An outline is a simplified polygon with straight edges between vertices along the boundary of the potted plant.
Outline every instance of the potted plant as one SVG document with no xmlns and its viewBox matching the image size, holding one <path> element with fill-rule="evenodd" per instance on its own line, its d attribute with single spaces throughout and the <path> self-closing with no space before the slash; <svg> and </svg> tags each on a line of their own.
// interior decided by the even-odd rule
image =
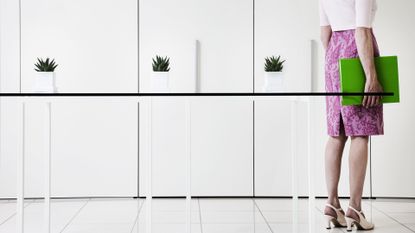
<svg viewBox="0 0 415 233">
<path fill-rule="evenodd" d="M 277 57 L 274 56 L 270 57 L 266 57 L 265 60 L 265 67 L 264 65 L 265 73 L 265 78 L 264 91 L 281 91 L 285 88 L 284 87 L 283 66 L 285 60 L 281 60 L 281 56 Z"/>
<path fill-rule="evenodd" d="M 152 59 L 153 61 L 152 68 L 153 66 L 153 74 L 151 80 L 152 90 L 158 92 L 169 92 L 169 72 L 170 68 L 169 66 L 170 64 L 169 59 L 167 56 L 163 58 L 163 57 L 156 55 L 156 57 Z"/>
<path fill-rule="evenodd" d="M 35 71 L 37 71 L 37 73 L 34 86 L 34 91 L 37 92 L 53 92 L 51 93 L 57 92 L 56 82 L 55 77 L 55 69 L 58 65 L 55 63 L 54 59 L 50 60 L 51 59 L 47 58 L 45 60 L 37 58 L 37 63 L 35 63 Z"/>
</svg>

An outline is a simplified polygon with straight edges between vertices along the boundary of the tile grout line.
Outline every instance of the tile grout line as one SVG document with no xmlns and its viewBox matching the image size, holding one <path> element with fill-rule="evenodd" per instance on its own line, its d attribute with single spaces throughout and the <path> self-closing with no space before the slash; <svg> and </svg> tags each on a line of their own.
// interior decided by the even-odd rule
<svg viewBox="0 0 415 233">
<path fill-rule="evenodd" d="M 400 222 L 396 219 L 392 217 L 383 211 L 373 205 L 372 204 L 371 202 L 370 205 L 370 206 L 383 214 L 399 224 L 400 225 L 412 232 L 415 232 L 415 231 L 410 228 L 404 224 Z"/>
<path fill-rule="evenodd" d="M 60 232 L 60 233 L 64 232 L 67 227 L 69 226 L 78 215 L 87 204 L 88 204 L 91 199 L 88 199 L 86 202 L 75 214 L 62 229 Z"/>
<path fill-rule="evenodd" d="M 261 215 L 266 223 L 268 227 L 271 232 L 271 233 L 275 233 L 274 232 L 271 227 L 269 223 L 265 217 L 261 210 L 257 204 L 254 198 L 252 198 L 252 200 L 254 203 L 254 204 L 259 211 Z M 255 210 L 254 213 L 255 215 Z"/>
<path fill-rule="evenodd" d="M 203 233 L 202 219 L 201 212 L 200 202 L 200 198 L 197 198 L 198 202 L 199 214 L 200 227 L 201 233 Z"/>
<path fill-rule="evenodd" d="M 143 200 L 140 205 L 139 208 L 137 215 L 135 219 L 134 223 L 130 232 L 133 233 L 134 228 L 137 224 L 137 228 L 138 226 L 139 216 L 141 212 L 141 210 L 144 204 L 145 200 Z M 140 201 L 140 199 L 137 200 Z"/>
<path fill-rule="evenodd" d="M 15 215 L 16 217 L 16 212 L 15 212 L 12 214 L 4 220 L 4 221 L 0 223 L 0 226 L 4 224 L 14 217 Z M 35 202 L 34 201 L 30 201 L 32 202 L 26 203 L 27 204 L 23 207 L 25 208 L 31 204 Z"/>
</svg>

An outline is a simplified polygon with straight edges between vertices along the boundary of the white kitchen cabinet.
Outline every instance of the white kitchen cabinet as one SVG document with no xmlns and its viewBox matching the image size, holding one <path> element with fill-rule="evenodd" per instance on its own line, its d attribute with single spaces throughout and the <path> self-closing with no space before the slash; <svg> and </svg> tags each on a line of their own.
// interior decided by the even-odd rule
<svg viewBox="0 0 415 233">
<path fill-rule="evenodd" d="M 251 92 L 253 79 L 253 9 L 252 0 L 230 0 L 226 1 L 216 0 L 203 0 L 199 1 L 187 0 L 140 0 L 139 40 L 140 62 L 140 92 L 150 92 L 150 81 L 152 69 L 152 58 L 157 55 L 170 57 L 170 81 L 172 92 L 186 92 L 193 91 L 195 86 L 195 71 L 196 54 L 195 40 L 199 41 L 199 52 L 198 59 L 200 68 L 198 72 L 202 92 Z"/>
<path fill-rule="evenodd" d="M 207 99 L 194 99 L 191 104 L 191 134 L 192 176 L 192 196 L 253 196 L 253 108 L 252 101 L 248 98 L 233 97 L 221 98 L 214 97 Z"/>
<path fill-rule="evenodd" d="M 137 0 L 73 0 L 69 1 L 59 0 L 21 0 L 21 30 L 22 92 L 31 92 L 36 73 L 34 67 L 37 57 L 54 57 L 58 65 L 56 72 L 58 92 L 138 92 L 138 53 Z"/>
<path fill-rule="evenodd" d="M 144 196 L 147 194 L 148 170 L 149 148 L 151 145 L 152 157 L 152 196 L 185 196 L 186 192 L 186 178 L 188 174 L 186 168 L 186 161 L 188 158 L 186 152 L 186 146 L 188 146 L 186 139 L 186 123 L 185 108 L 186 100 L 180 97 L 175 98 L 156 97 L 152 97 L 152 101 L 148 98 L 140 102 L 140 109 L 141 113 L 140 118 L 140 171 L 140 196 Z M 151 112 L 151 124 L 148 120 L 150 110 Z M 151 143 L 149 137 L 148 130 L 151 130 Z"/>
<path fill-rule="evenodd" d="M 137 144 L 138 140 L 137 109 L 137 102 L 94 98 L 86 100 L 73 98 L 52 100 L 51 131 L 52 136 L 51 175 L 52 197 L 82 197 L 137 196 L 138 174 L 138 160 Z M 45 102 L 39 101 L 31 101 L 26 99 L 25 129 L 25 175 L 26 179 L 25 188 L 25 197 L 41 197 L 44 193 L 44 151 Z M 12 99 L 2 100 L 1 130 L 1 146 L 0 193 L 0 197 L 16 197 L 16 158 L 22 149 L 21 141 L 22 135 L 22 107 L 20 99 Z"/>
</svg>

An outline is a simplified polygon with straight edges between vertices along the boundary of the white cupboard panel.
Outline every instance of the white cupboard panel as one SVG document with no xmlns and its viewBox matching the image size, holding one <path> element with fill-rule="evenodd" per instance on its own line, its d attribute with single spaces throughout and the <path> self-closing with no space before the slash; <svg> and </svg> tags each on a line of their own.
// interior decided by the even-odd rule
<svg viewBox="0 0 415 233">
<path fill-rule="evenodd" d="M 35 74 L 34 65 L 37 57 L 54 57 L 59 65 L 56 70 L 57 83 L 60 92 L 138 92 L 138 54 L 137 35 L 138 31 L 137 22 L 137 0 L 74 0 L 70 1 L 58 0 L 22 0 L 22 88 L 24 92 L 31 91 Z"/>
<path fill-rule="evenodd" d="M 2 0 L 0 3 L 0 92 L 20 92 L 19 62 L 19 1 L 11 0 Z"/>
<path fill-rule="evenodd" d="M 163 97 L 159 98 L 152 97 L 152 118 L 151 129 L 148 123 L 148 114 L 150 101 L 144 101 L 140 102 L 140 128 L 142 131 L 140 138 L 140 196 L 146 195 L 148 176 L 148 167 L 147 163 L 150 155 L 148 151 L 150 144 L 148 136 L 148 130 L 152 129 L 151 143 L 152 147 L 152 196 L 186 196 L 186 179 L 187 175 L 186 164 L 187 157 L 186 150 L 187 143 L 185 134 L 186 130 L 185 101 L 180 98 L 167 98 Z"/>
<path fill-rule="evenodd" d="M 52 134 L 53 140 L 52 175 L 52 195 L 57 196 L 137 196 L 138 175 L 137 170 L 138 160 L 137 144 L 138 140 L 137 109 L 137 103 L 125 101 L 95 100 L 90 101 L 74 100 L 63 101 L 52 105 Z"/>
<path fill-rule="evenodd" d="M 52 100 L 52 195 L 63 197 L 104 196 L 137 196 L 137 191 L 137 102 L 114 102 L 110 100 L 94 100 L 90 98 L 86 100 Z M 16 197 L 16 172 L 17 164 L 16 157 L 22 152 L 22 104 L 21 99 L 1 99 L 0 144 L 0 197 Z M 25 197 L 41 197 L 44 193 L 44 179 L 45 131 L 44 133 L 46 107 L 45 102 L 29 100 L 26 104 L 25 121 Z"/>
<path fill-rule="evenodd" d="M 0 198 L 7 198 L 16 197 L 16 188 L 17 190 L 16 182 L 17 178 L 16 174 L 17 170 L 17 157 L 22 151 L 21 143 L 20 143 L 22 128 L 22 107 L 20 103 L 14 99 L 10 99 L 0 98 Z"/>
<path fill-rule="evenodd" d="M 414 168 L 415 160 L 412 143 L 413 127 L 409 127 L 407 123 L 412 121 L 415 116 L 415 110 L 412 101 L 404 101 L 398 105 L 384 105 L 384 124 L 385 135 L 372 137 L 372 154 L 373 190 L 373 196 L 378 197 L 415 197 L 415 186 L 414 182 L 415 176 L 415 172 Z M 407 114 L 399 114 L 406 108 Z M 411 93 L 409 90 L 407 93 Z"/>
<path fill-rule="evenodd" d="M 192 195 L 197 196 L 253 196 L 253 113 L 252 100 L 241 98 L 228 98 L 195 99 L 192 103 L 191 120 L 191 143 L 192 165 Z"/>
<path fill-rule="evenodd" d="M 1 101 L 0 134 L 0 188 L 0 198 L 9 197 L 16 197 L 17 156 L 21 156 L 23 148 L 23 107 L 21 99 L 2 99 Z M 38 197 L 44 194 L 44 171 L 45 139 L 43 130 L 47 123 L 44 117 L 46 113 L 46 104 L 37 102 L 28 101 L 25 105 L 25 115 L 24 119 L 25 137 L 24 141 L 25 149 L 25 197 Z"/>
<path fill-rule="evenodd" d="M 253 52 L 253 9 L 251 0 L 230 0 L 226 1 L 216 0 L 204 0 L 200 1 L 186 0 L 140 0 L 140 91 L 147 92 L 151 91 L 150 86 L 150 81 L 152 70 L 152 58 L 157 55 L 170 57 L 171 66 L 170 77 L 172 90 L 176 92 L 186 92 L 193 91 L 195 87 L 195 64 L 196 60 L 195 51 L 195 41 L 199 40 L 199 73 L 201 81 L 201 92 L 243 92 L 252 91 L 252 84 L 253 70 L 252 66 Z"/>
<path fill-rule="evenodd" d="M 291 102 L 284 100 L 255 100 L 255 196 L 290 196 L 292 192 L 291 167 L 291 123 L 292 119 L 291 114 Z"/>
<path fill-rule="evenodd" d="M 255 0 L 255 7 L 255 92 L 263 92 L 264 78 L 265 73 L 264 68 L 265 57 L 281 55 L 282 59 L 287 60 L 284 64 L 285 89 L 289 92 L 296 91 L 311 91 L 311 39 L 315 40 L 319 38 L 318 15 L 318 2 L 306 0 L 287 1 L 279 0 Z"/>
</svg>

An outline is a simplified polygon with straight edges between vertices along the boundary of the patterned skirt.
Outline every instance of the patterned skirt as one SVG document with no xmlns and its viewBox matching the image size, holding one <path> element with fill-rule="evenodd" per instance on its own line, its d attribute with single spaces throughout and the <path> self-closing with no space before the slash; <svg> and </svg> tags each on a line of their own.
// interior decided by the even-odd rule
<svg viewBox="0 0 415 233">
<path fill-rule="evenodd" d="M 384 131 L 383 118 L 383 105 L 366 108 L 362 106 L 341 106 L 341 96 L 326 96 L 327 130 L 328 135 L 333 136 L 337 136 L 344 134 L 347 136 L 358 136 L 383 135 Z M 340 92 L 340 83 L 338 62 L 340 58 L 353 58 L 358 57 L 358 53 L 355 41 L 355 30 L 347 30 L 343 31 L 337 31 L 333 32 L 326 52 L 325 61 L 325 84 L 326 92 Z M 374 56 L 379 56 L 379 52 L 377 42 L 372 32 L 374 49 Z"/>
</svg>

